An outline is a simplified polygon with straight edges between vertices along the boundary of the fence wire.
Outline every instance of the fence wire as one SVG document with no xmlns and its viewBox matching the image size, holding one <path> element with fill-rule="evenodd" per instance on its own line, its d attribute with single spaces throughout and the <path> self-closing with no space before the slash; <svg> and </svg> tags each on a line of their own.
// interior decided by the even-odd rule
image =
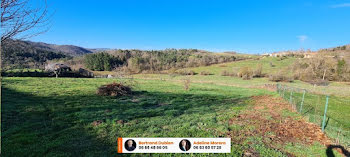
<svg viewBox="0 0 350 157">
<path fill-rule="evenodd" d="M 279 95 L 290 103 L 292 108 L 307 118 L 311 122 L 319 125 L 322 129 L 329 137 L 333 139 L 336 144 L 340 144 L 346 147 L 350 148 L 350 113 L 347 112 L 350 111 L 350 99 L 348 100 L 344 98 L 334 97 L 336 96 L 319 95 L 313 94 L 305 89 L 302 89 L 279 84 L 277 84 L 277 91 Z"/>
</svg>

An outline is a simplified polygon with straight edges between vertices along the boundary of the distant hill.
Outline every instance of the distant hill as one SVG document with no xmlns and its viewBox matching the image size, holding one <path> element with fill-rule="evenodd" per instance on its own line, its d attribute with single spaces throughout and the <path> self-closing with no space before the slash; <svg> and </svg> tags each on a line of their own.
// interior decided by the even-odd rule
<svg viewBox="0 0 350 157">
<path fill-rule="evenodd" d="M 55 46 L 48 44 L 17 40 L 7 40 L 6 42 L 2 42 L 1 45 L 2 66 L 4 69 L 23 68 L 43 68 L 46 61 L 50 60 L 59 59 L 67 59 L 72 58 L 71 51 L 69 51 L 65 47 L 65 53 L 60 50 L 64 49 L 62 47 L 58 48 L 54 48 Z"/>
<path fill-rule="evenodd" d="M 92 53 L 94 52 L 90 50 L 82 47 L 71 45 L 62 45 L 50 44 L 41 42 L 23 41 L 18 41 L 17 39 L 16 43 L 17 42 L 21 45 L 27 47 L 31 47 L 38 50 L 51 51 L 51 52 L 62 53 L 66 55 L 73 56 L 81 56 L 85 54 Z"/>
<path fill-rule="evenodd" d="M 18 40 L 8 40 L 5 42 L 1 43 L 2 55 L 3 62 L 3 67 L 8 69 L 17 68 L 43 68 L 45 63 L 50 60 L 59 59 L 71 59 L 72 57 L 81 56 L 87 54 L 93 53 L 94 51 L 81 47 L 72 45 L 63 45 L 49 44 L 41 42 L 37 42 Z"/>
<path fill-rule="evenodd" d="M 114 49 L 106 48 L 95 48 L 91 49 L 87 49 L 93 52 L 94 53 L 98 52 L 109 51 L 113 50 Z"/>
</svg>

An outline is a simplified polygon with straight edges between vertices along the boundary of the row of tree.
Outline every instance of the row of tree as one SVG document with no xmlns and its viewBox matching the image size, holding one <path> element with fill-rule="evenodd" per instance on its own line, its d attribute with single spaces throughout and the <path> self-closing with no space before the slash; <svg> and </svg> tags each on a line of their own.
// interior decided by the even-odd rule
<svg viewBox="0 0 350 157">
<path fill-rule="evenodd" d="M 305 81 L 318 80 L 340 81 L 350 81 L 350 61 L 345 58 L 337 58 L 332 56 L 321 54 L 312 58 L 296 61 L 293 66 L 294 78 L 297 79 Z"/>
<path fill-rule="evenodd" d="M 121 64 L 120 60 L 119 60 L 115 57 L 107 53 L 106 53 L 102 52 L 104 53 L 87 54 L 84 59 L 85 67 L 91 70 L 98 71 L 108 71 L 112 70 L 115 65 L 117 65 Z"/>
<path fill-rule="evenodd" d="M 118 50 L 93 54 L 89 54 L 84 57 L 84 63 L 85 67 L 92 70 L 103 71 L 108 71 L 117 68 L 122 68 L 126 69 L 131 72 L 137 73 L 145 71 L 154 72 L 171 69 L 172 68 L 180 68 L 200 66 L 205 66 L 209 65 L 233 61 L 243 58 L 238 58 L 232 54 L 217 54 L 199 50 L 195 49 L 177 49 L 155 50 L 146 51 L 140 50 L 122 50 Z"/>
</svg>

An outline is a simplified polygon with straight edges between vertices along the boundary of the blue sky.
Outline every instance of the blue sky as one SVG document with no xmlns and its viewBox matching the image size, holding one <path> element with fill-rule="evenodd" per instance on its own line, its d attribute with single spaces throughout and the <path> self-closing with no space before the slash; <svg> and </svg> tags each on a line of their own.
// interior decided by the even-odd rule
<svg viewBox="0 0 350 157">
<path fill-rule="evenodd" d="M 51 19 L 51 29 L 46 33 L 29 40 L 58 44 L 68 44 L 91 48 L 154 49 L 177 48 L 194 48 L 215 51 L 236 51 L 244 53 L 260 53 L 284 50 L 293 50 L 302 48 L 315 50 L 321 48 L 333 47 L 350 43 L 350 1 L 332 0 L 327 1 L 311 0 L 240 0 L 234 1 L 210 0 L 121 0 L 48 0 L 49 10 L 55 12 Z"/>
</svg>

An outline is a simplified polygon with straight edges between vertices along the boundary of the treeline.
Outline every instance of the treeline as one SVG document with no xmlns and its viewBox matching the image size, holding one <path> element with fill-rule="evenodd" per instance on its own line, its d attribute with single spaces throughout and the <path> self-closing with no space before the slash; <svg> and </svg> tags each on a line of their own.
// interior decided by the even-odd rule
<svg viewBox="0 0 350 157">
<path fill-rule="evenodd" d="M 89 54 L 85 55 L 84 61 L 85 67 L 91 70 L 98 71 L 109 71 L 113 69 L 114 67 L 114 66 L 122 64 L 122 62 L 117 58 L 107 53 L 96 53 L 94 54 Z"/>
<path fill-rule="evenodd" d="M 294 78 L 297 79 L 304 81 L 324 80 L 333 81 L 350 81 L 350 59 L 346 57 L 342 57 L 332 56 L 328 54 L 324 53 L 326 54 L 320 54 L 312 58 L 308 59 L 299 60 L 294 63 L 292 67 L 293 67 Z"/>
<path fill-rule="evenodd" d="M 146 51 L 140 50 L 122 50 L 118 50 L 92 54 L 85 55 L 84 60 L 84 66 L 92 70 L 96 70 L 100 71 L 116 69 L 123 69 L 133 73 L 148 72 L 156 72 L 169 69 L 176 68 L 174 69 L 190 67 L 204 66 L 238 60 L 244 58 L 238 58 L 233 54 L 217 54 L 199 50 L 195 49 L 177 49 L 155 50 Z"/>
<path fill-rule="evenodd" d="M 44 68 L 46 61 L 50 60 L 59 59 L 69 59 L 73 58 L 62 53 L 58 53 L 44 50 L 36 49 L 27 45 L 22 44 L 13 40 L 12 40 L 5 42 L 1 43 L 1 50 L 3 69 L 18 69 L 29 68 L 40 69 Z"/>
</svg>

